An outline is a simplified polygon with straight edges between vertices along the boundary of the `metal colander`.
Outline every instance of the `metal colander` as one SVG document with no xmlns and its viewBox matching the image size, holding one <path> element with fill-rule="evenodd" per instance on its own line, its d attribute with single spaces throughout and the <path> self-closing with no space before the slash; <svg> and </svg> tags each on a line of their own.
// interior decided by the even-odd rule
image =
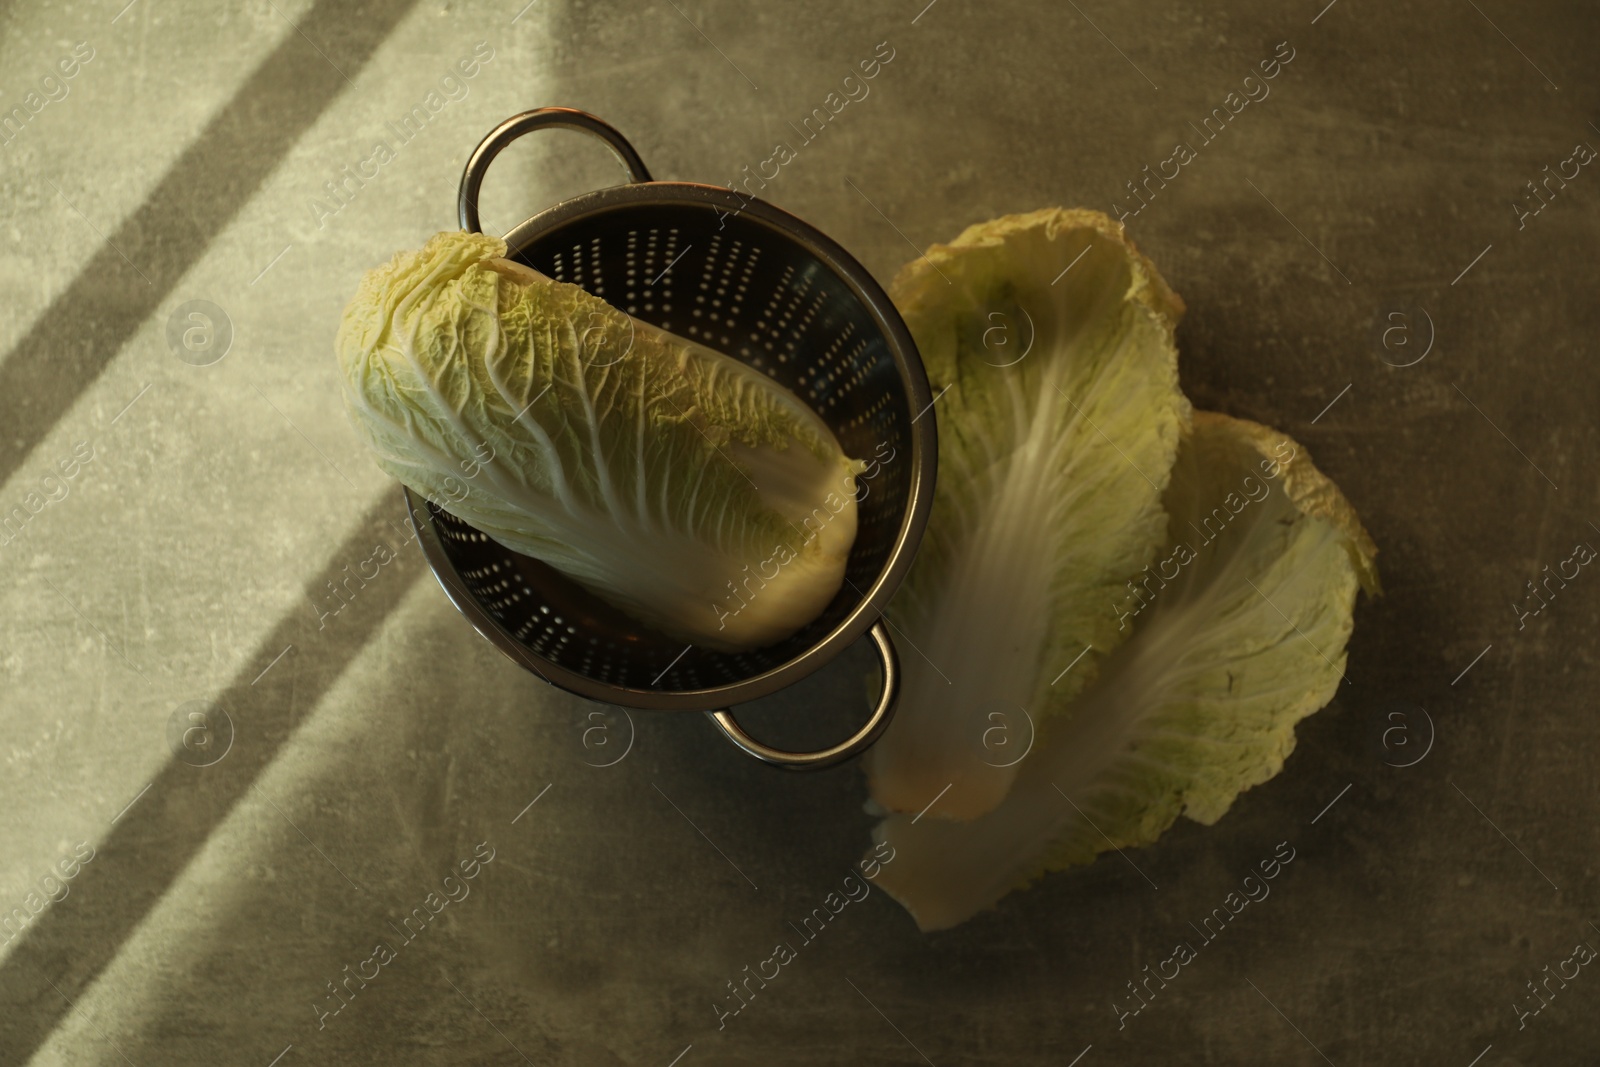
<svg viewBox="0 0 1600 1067">
<path fill-rule="evenodd" d="M 894 645 L 879 615 L 909 567 L 931 506 L 937 455 L 931 394 L 915 345 L 886 294 L 855 259 L 810 225 L 768 204 L 713 185 L 654 181 L 622 134 L 590 114 L 565 108 L 543 108 L 510 118 L 481 142 L 466 166 L 459 192 L 462 229 L 480 230 L 477 200 L 487 166 L 510 141 L 537 128 L 560 127 L 585 131 L 603 139 L 627 167 L 633 183 L 580 195 L 546 210 L 504 234 L 509 256 L 557 280 L 574 283 L 637 318 L 704 344 L 766 373 L 800 397 L 832 428 L 847 455 L 874 463 L 858 480 L 858 531 L 839 593 L 819 617 L 782 643 L 732 655 L 689 645 L 645 627 L 538 560 L 510 550 L 443 509 L 407 490 L 407 503 L 428 561 L 451 600 L 494 645 L 550 683 L 597 701 L 638 709 L 706 711 L 740 748 L 772 764 L 794 767 L 828 766 L 872 743 L 891 717 L 899 681 Z M 864 633 L 870 633 L 883 661 L 883 692 L 869 720 L 852 738 L 821 752 L 795 753 L 769 748 L 745 734 L 725 708 L 779 691 L 818 669 Z"/>
</svg>

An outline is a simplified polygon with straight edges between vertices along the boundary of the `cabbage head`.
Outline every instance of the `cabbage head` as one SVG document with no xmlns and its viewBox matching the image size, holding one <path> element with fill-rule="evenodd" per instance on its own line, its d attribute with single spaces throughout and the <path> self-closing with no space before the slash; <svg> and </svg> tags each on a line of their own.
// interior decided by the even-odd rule
<svg viewBox="0 0 1600 1067">
<path fill-rule="evenodd" d="M 708 348 L 635 319 L 574 285 L 559 282 L 506 259 L 505 242 L 479 233 L 438 233 L 425 245 L 365 274 L 335 340 L 349 416 L 384 471 L 509 549 L 538 558 L 649 626 L 697 646 L 728 652 L 760 647 L 786 638 L 821 613 L 840 588 L 856 528 L 856 476 L 866 465 L 846 456 L 828 426 L 797 397 L 760 372 Z"/>
</svg>

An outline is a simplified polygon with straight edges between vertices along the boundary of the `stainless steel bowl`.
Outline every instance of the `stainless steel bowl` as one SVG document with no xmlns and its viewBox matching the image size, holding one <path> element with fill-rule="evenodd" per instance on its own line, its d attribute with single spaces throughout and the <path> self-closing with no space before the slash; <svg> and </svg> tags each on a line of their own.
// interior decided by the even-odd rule
<svg viewBox="0 0 1600 1067">
<path fill-rule="evenodd" d="M 540 108 L 506 120 L 481 142 L 466 165 L 460 188 L 460 223 L 465 230 L 479 231 L 478 196 L 487 166 L 509 142 L 533 130 L 553 127 L 583 130 L 604 140 L 628 169 L 632 183 L 588 193 L 549 208 L 504 234 L 509 256 L 558 280 L 574 283 L 630 314 L 724 353 L 764 372 L 800 396 L 830 425 L 848 455 L 876 463 L 858 481 L 858 529 L 841 590 L 819 617 L 790 638 L 767 648 L 732 655 L 694 647 L 646 628 L 536 559 L 513 552 L 436 505 L 406 490 L 408 507 L 429 564 L 451 600 L 495 646 L 549 683 L 597 701 L 638 709 L 704 711 L 744 751 L 770 764 L 794 768 L 826 767 L 866 749 L 888 724 L 899 688 L 895 646 L 880 613 L 911 565 L 932 505 L 937 451 L 930 389 L 912 337 L 882 288 L 844 249 L 805 222 L 765 202 L 714 185 L 655 181 L 621 133 L 592 115 L 567 108 Z M 870 718 L 852 737 L 819 752 L 788 752 L 764 745 L 741 730 L 727 708 L 776 692 L 817 670 L 865 633 L 873 638 L 884 667 L 882 693 Z"/>
</svg>

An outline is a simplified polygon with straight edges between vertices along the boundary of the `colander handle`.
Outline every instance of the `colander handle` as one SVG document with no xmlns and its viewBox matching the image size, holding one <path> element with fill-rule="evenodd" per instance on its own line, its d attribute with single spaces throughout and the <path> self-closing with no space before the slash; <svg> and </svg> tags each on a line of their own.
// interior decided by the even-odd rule
<svg viewBox="0 0 1600 1067">
<path fill-rule="evenodd" d="M 881 618 L 869 631 L 880 655 L 883 678 L 881 695 L 870 719 L 850 738 L 830 748 L 808 752 L 794 752 L 772 748 L 754 739 L 739 726 L 728 709 L 705 712 L 733 744 L 748 754 L 768 764 L 789 770 L 810 770 L 824 768 L 846 760 L 869 747 L 881 734 L 893 717 L 900 684 L 900 671 L 896 649 Z"/>
<path fill-rule="evenodd" d="M 553 127 L 587 132 L 602 139 L 628 170 L 632 182 L 641 183 L 653 180 L 646 166 L 629 142 L 612 126 L 590 113 L 566 107 L 544 107 L 521 113 L 503 122 L 480 142 L 466 164 L 459 188 L 458 212 L 461 229 L 471 232 L 481 232 L 478 202 L 482 182 L 489 164 L 512 141 L 534 130 Z"/>
</svg>

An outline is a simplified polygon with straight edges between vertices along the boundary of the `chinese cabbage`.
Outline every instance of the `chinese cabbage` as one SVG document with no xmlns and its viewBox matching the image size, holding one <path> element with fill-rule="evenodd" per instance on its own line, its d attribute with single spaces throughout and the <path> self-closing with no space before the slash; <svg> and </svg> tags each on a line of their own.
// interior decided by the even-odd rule
<svg viewBox="0 0 1600 1067">
<path fill-rule="evenodd" d="M 711 650 L 737 651 L 781 641 L 822 612 L 840 588 L 856 528 L 855 476 L 865 465 L 846 456 L 828 426 L 800 400 L 763 373 L 708 348 L 633 318 L 585 291 L 505 259 L 506 245 L 496 237 L 449 231 L 365 275 L 341 322 L 337 342 L 349 415 L 386 472 L 512 550 L 539 558 L 650 626 Z"/>
</svg>

